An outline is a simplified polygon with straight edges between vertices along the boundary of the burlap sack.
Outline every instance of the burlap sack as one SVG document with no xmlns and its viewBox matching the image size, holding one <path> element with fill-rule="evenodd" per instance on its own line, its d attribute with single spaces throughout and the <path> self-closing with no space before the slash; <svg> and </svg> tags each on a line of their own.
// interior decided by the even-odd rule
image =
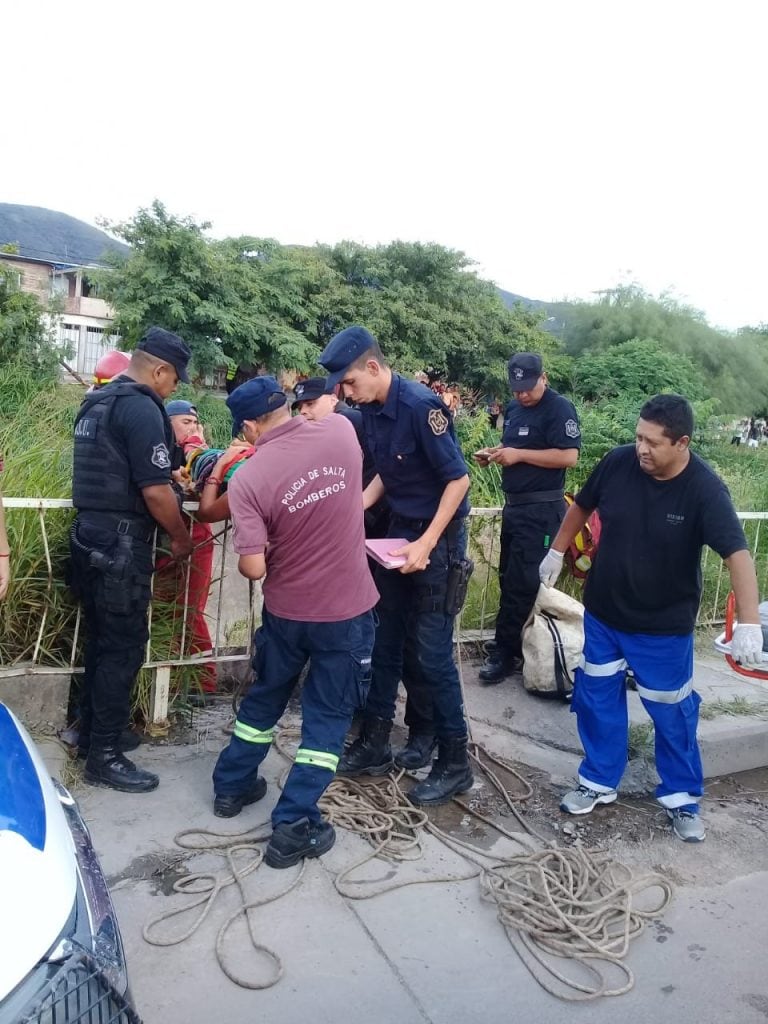
<svg viewBox="0 0 768 1024">
<path fill-rule="evenodd" d="M 573 688 L 573 674 L 581 659 L 584 637 L 583 626 L 584 606 L 558 589 L 541 586 L 531 614 L 522 630 L 523 680 L 526 690 L 541 696 L 551 697 L 568 700 Z"/>
</svg>

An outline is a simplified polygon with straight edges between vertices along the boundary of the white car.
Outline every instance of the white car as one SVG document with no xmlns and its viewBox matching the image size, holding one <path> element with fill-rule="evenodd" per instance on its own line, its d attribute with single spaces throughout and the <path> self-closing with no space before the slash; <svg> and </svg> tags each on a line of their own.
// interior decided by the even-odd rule
<svg viewBox="0 0 768 1024">
<path fill-rule="evenodd" d="M 130 1000 L 123 946 L 111 898 L 87 828 L 69 791 L 51 778 L 29 734 L 5 704 L 0 705 L 0 1024 L 142 1024 Z"/>
</svg>

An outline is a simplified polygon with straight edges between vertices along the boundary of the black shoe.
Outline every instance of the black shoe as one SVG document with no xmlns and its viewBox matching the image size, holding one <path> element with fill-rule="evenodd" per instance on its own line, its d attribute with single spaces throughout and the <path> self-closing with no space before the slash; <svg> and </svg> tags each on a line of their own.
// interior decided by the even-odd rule
<svg viewBox="0 0 768 1024">
<path fill-rule="evenodd" d="M 506 678 L 521 670 L 522 662 L 521 658 L 500 654 L 498 652 L 488 658 L 478 674 L 480 681 L 486 684 L 493 684 L 500 683 Z"/>
<path fill-rule="evenodd" d="M 213 808 L 215 816 L 224 817 L 233 817 L 239 814 L 244 806 L 254 803 L 263 798 L 267 790 L 267 784 L 265 779 L 258 776 L 250 788 L 240 795 L 215 795 Z"/>
<path fill-rule="evenodd" d="M 468 791 L 472 787 L 474 780 L 467 753 L 467 737 L 453 737 L 448 739 L 439 741 L 437 758 L 428 777 L 411 789 L 407 795 L 410 801 L 418 806 L 435 806 L 445 803 L 455 795 Z"/>
<path fill-rule="evenodd" d="M 431 763 L 434 751 L 437 745 L 437 738 L 432 734 L 423 734 L 410 732 L 406 746 L 395 754 L 394 762 L 397 767 L 412 770 L 424 767 Z"/>
<path fill-rule="evenodd" d="M 490 639 L 483 642 L 483 649 L 486 657 L 493 657 L 499 650 L 499 645 L 495 639 Z"/>
<path fill-rule="evenodd" d="M 389 738 L 392 725 L 391 721 L 373 717 L 364 717 L 358 738 L 346 748 L 340 759 L 336 774 L 352 776 L 364 775 L 379 776 L 387 774 L 393 767 L 392 753 Z"/>
<path fill-rule="evenodd" d="M 126 729 L 121 732 L 118 742 L 118 746 L 122 752 L 132 751 L 138 748 L 142 742 L 142 737 L 137 733 L 130 729 Z M 81 760 L 87 759 L 90 747 L 90 743 L 81 744 L 79 737 L 77 743 L 77 758 Z"/>
<path fill-rule="evenodd" d="M 126 758 L 118 746 L 95 748 L 91 746 L 86 761 L 84 772 L 84 780 L 93 785 L 102 786 L 123 792 L 134 793 L 150 792 L 159 786 L 159 777 L 153 773 L 138 768 L 133 762 Z"/>
<path fill-rule="evenodd" d="M 312 823 L 306 817 L 292 823 L 279 823 L 275 827 L 265 853 L 265 861 L 268 866 L 279 869 L 286 868 L 294 865 L 304 858 L 316 858 L 327 852 L 335 843 L 336 835 L 333 826 L 326 822 Z"/>
</svg>

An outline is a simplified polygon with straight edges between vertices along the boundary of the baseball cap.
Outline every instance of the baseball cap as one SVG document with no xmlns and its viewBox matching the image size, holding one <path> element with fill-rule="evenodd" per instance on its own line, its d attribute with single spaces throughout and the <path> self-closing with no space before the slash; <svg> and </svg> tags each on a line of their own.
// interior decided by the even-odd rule
<svg viewBox="0 0 768 1024">
<path fill-rule="evenodd" d="M 337 385 L 343 378 L 349 366 L 357 360 L 376 343 L 372 335 L 362 326 L 351 326 L 343 330 L 334 336 L 323 351 L 319 359 L 319 364 L 327 370 L 329 375 L 326 381 L 326 389 L 329 390 Z"/>
<path fill-rule="evenodd" d="M 513 392 L 529 391 L 536 385 L 543 372 L 543 363 L 540 355 L 536 353 L 528 353 L 524 352 L 513 355 L 508 362 L 508 372 L 510 387 Z"/>
<path fill-rule="evenodd" d="M 144 351 L 174 366 L 180 382 L 189 383 L 190 379 L 187 372 L 187 365 L 191 356 L 191 350 L 183 340 L 178 336 L 157 326 L 152 326 L 147 330 L 137 346 L 138 350 Z"/>
<path fill-rule="evenodd" d="M 179 399 L 166 403 L 165 410 L 168 416 L 183 415 L 198 415 L 198 410 L 193 404 L 185 400 Z"/>
<path fill-rule="evenodd" d="M 232 391 L 226 400 L 233 422 L 232 436 L 236 436 L 242 428 L 243 421 L 256 419 L 276 410 L 287 402 L 286 396 L 277 380 L 271 376 L 257 376 L 245 382 Z"/>
<path fill-rule="evenodd" d="M 295 400 L 292 405 L 294 409 L 303 402 L 315 400 L 325 394 L 331 393 L 333 389 L 328 387 L 328 378 L 324 377 L 313 377 L 299 382 L 294 386 Z"/>
</svg>

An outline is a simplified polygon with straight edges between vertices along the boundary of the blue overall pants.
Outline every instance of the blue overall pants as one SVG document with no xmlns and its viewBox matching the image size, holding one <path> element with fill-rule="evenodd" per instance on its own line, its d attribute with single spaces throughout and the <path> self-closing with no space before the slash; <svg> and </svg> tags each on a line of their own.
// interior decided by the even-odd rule
<svg viewBox="0 0 768 1024">
<path fill-rule="evenodd" d="M 302 668 L 309 659 L 310 667 L 302 689 L 302 733 L 295 760 L 272 815 L 272 824 L 292 823 L 306 817 L 316 824 L 322 820 L 317 802 L 333 779 L 355 709 L 364 703 L 370 681 L 375 619 L 371 611 L 339 622 L 300 622 L 272 615 L 264 607 L 261 626 L 255 635 L 254 682 L 240 706 L 229 746 L 221 752 L 213 772 L 215 795 L 240 796 L 255 783 L 260 765 L 269 752 L 276 723 L 283 714 Z"/>
<path fill-rule="evenodd" d="M 628 719 L 625 675 L 628 667 L 634 672 L 640 698 L 654 725 L 656 767 L 661 781 L 656 790 L 656 798 L 666 808 L 696 811 L 703 791 L 703 772 L 696 735 L 701 697 L 692 689 L 693 639 L 692 634 L 668 636 L 626 633 L 611 628 L 587 612 L 584 619 L 585 643 L 581 666 L 576 671 L 571 710 L 577 714 L 578 729 L 585 755 L 579 770 L 579 782 L 598 793 L 616 789 L 626 766 L 628 746 Z"/>
</svg>

